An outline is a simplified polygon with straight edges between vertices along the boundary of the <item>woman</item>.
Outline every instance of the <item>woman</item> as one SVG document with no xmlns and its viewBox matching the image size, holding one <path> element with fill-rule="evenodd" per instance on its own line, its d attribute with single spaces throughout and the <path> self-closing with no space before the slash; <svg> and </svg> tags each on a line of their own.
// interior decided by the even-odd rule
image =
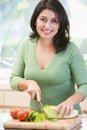
<svg viewBox="0 0 87 130">
<path fill-rule="evenodd" d="M 56 110 L 61 116 L 65 116 L 69 114 L 74 110 L 72 109 L 77 109 L 81 114 L 81 109 L 79 105 L 80 102 L 84 100 L 87 95 L 87 72 L 84 61 L 79 49 L 78 48 L 75 44 L 70 42 L 69 29 L 69 21 L 66 12 L 64 8 L 58 0 L 41 0 L 36 7 L 31 18 L 30 24 L 31 26 L 32 32 L 30 35 L 29 40 L 24 41 L 24 43 L 21 48 L 19 54 L 10 79 L 11 83 L 11 88 L 14 89 L 22 91 L 26 90 L 30 95 L 31 97 L 30 105 L 32 109 L 36 110 L 34 111 L 39 111 L 39 109 L 36 100 L 40 101 L 41 100 L 43 104 L 54 105 L 56 106 Z M 77 86 L 77 91 L 75 88 L 75 83 Z"/>
</svg>

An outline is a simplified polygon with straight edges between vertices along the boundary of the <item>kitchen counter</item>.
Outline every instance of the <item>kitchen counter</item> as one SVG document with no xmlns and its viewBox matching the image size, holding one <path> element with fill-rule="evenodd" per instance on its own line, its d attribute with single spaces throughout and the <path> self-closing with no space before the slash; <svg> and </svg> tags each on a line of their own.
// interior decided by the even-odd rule
<svg viewBox="0 0 87 130">
<path fill-rule="evenodd" d="M 0 130 L 4 130 L 3 125 L 4 122 L 11 119 L 11 117 L 9 113 L 0 113 Z M 84 115 L 80 115 L 80 116 L 82 120 L 82 128 L 81 126 L 80 130 L 87 130 L 87 115 L 85 113 Z M 8 130 L 18 130 L 16 129 L 5 129 Z"/>
</svg>

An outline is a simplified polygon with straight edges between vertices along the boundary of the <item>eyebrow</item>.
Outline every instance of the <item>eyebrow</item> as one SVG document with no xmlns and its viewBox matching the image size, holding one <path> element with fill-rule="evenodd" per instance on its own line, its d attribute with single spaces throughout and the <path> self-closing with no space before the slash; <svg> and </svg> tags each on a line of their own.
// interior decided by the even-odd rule
<svg viewBox="0 0 87 130">
<path fill-rule="evenodd" d="M 51 19 L 58 19 L 58 17 L 54 17 Z M 39 16 L 41 17 L 48 18 L 45 16 Z"/>
</svg>

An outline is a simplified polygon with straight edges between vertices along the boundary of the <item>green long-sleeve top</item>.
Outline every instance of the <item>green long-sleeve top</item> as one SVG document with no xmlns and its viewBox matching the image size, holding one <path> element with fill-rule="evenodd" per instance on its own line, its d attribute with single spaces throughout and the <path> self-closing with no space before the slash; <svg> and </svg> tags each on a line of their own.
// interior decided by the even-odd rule
<svg viewBox="0 0 87 130">
<path fill-rule="evenodd" d="M 54 55 L 54 56 L 50 64 L 44 69 L 43 70 L 38 67 L 36 60 L 36 43 L 35 41 L 27 40 L 22 44 L 22 46 L 20 49 L 19 54 L 17 58 L 17 60 L 10 78 L 11 88 L 14 89 L 18 90 L 18 82 L 24 79 L 28 80 L 35 80 L 38 84 L 41 89 L 42 95 L 42 102 L 44 106 L 45 104 L 52 105 L 57 105 L 65 100 L 77 91 L 81 92 L 84 96 L 85 97 L 87 97 L 87 71 L 86 69 L 84 60 L 82 55 L 80 51 L 77 46 L 73 43 L 68 43 L 66 49 Z M 32 101 L 32 98 L 30 104 L 30 105 L 33 110 L 38 111 L 39 109 L 37 104 L 36 101 Z M 81 112 L 79 104 L 77 104 L 76 106 L 75 104 L 75 109 L 79 110 L 79 112 Z M 78 89 L 76 91 L 75 87 L 75 83 Z"/>
</svg>

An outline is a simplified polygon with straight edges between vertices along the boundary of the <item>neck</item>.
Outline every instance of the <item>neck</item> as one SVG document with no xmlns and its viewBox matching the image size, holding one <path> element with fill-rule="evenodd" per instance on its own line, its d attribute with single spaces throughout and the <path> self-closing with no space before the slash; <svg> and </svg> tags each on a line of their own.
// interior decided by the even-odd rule
<svg viewBox="0 0 87 130">
<path fill-rule="evenodd" d="M 55 48 L 53 46 L 53 40 L 44 39 L 46 40 L 42 39 L 39 39 L 37 45 L 37 47 L 47 50 L 55 52 Z"/>
<path fill-rule="evenodd" d="M 53 49 L 53 39 L 43 39 L 41 37 L 38 41 L 38 45 L 39 44 L 42 46 L 47 48 L 48 47 L 52 47 Z"/>
</svg>

